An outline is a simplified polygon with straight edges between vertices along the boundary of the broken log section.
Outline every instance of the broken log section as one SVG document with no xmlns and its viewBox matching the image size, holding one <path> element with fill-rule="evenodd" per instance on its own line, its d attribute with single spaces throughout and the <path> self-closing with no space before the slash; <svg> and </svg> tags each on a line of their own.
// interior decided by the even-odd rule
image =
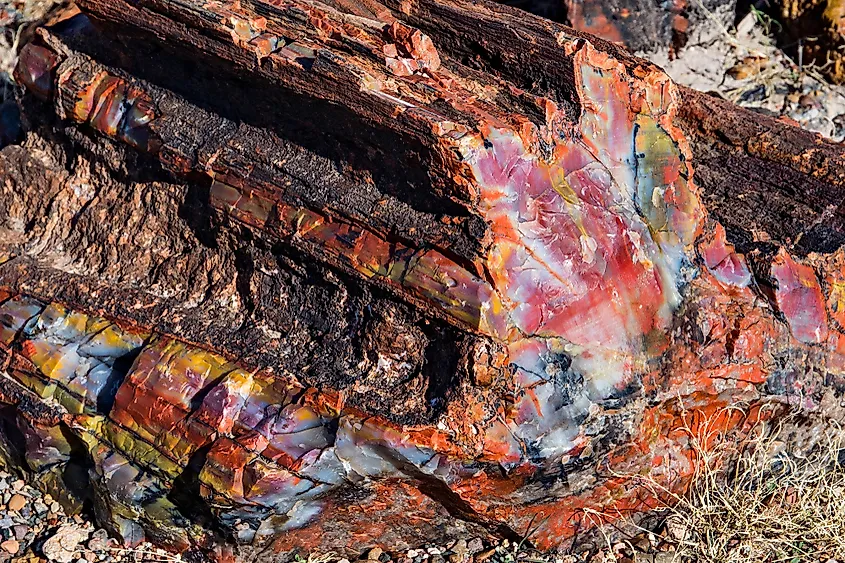
<svg viewBox="0 0 845 563">
<path fill-rule="evenodd" d="M 368 542 L 394 550 L 469 533 L 524 539 L 543 549 L 565 546 L 603 523 L 642 516 L 662 501 L 659 489 L 681 492 L 693 477 L 700 452 L 691 443 L 712 431 L 739 438 L 761 421 L 798 409 L 837 417 L 845 370 L 845 272 L 841 244 L 842 146 L 674 85 L 661 70 L 604 42 L 505 6 L 456 0 L 368 3 L 369 17 L 344 2 L 287 1 L 82 0 L 83 16 L 55 25 L 23 48 L 16 75 L 28 92 L 21 100 L 28 138 L 1 152 L 0 343 L 9 377 L 1 380 L 4 461 L 79 509 L 90 509 L 129 543 L 145 539 L 222 558 L 274 550 L 281 559 L 316 550 L 353 554 Z"/>
</svg>

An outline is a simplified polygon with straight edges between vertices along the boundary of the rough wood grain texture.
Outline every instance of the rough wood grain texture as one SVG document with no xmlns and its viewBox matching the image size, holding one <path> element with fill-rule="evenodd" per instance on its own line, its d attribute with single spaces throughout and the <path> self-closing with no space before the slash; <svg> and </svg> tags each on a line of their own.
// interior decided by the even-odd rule
<svg viewBox="0 0 845 563">
<path fill-rule="evenodd" d="M 641 516 L 661 500 L 642 476 L 679 493 L 693 476 L 698 453 L 691 443 L 714 431 L 739 439 L 762 420 L 796 409 L 836 419 L 842 412 L 845 290 L 841 237 L 842 147 L 677 86 L 657 68 L 609 44 L 504 5 L 453 0 L 346 5 L 304 1 L 82 1 L 87 15 L 44 30 L 22 51 L 17 76 L 29 91 L 22 99 L 26 141 L 0 151 L 0 343 L 9 377 L 1 380 L 4 460 L 82 510 L 89 509 L 129 543 L 147 539 L 216 557 L 255 557 L 331 550 L 350 555 L 373 543 L 392 550 L 473 533 L 525 539 L 544 549 L 560 548 L 623 515 Z M 811 427 L 795 429 L 798 448 L 810 448 L 817 433 Z"/>
<path fill-rule="evenodd" d="M 739 109 L 727 102 L 683 87 L 681 94 L 683 101 L 679 106 L 679 125 L 690 141 L 695 159 L 695 178 L 711 212 L 730 232 L 734 241 L 745 252 L 752 250 L 757 242 L 783 244 L 801 257 L 813 252 L 832 253 L 841 246 L 845 232 L 841 195 L 845 185 L 845 153 L 841 144 L 827 142 L 818 135 L 795 127 L 775 119 Z"/>
</svg>

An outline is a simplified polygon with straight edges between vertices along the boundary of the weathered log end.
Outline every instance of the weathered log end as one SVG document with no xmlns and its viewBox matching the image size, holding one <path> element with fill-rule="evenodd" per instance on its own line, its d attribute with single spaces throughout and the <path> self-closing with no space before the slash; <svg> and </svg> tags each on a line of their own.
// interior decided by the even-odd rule
<svg viewBox="0 0 845 563">
<path fill-rule="evenodd" d="M 727 106 L 707 115 L 708 99 L 677 88 L 659 68 L 562 26 L 495 4 L 448 0 L 372 5 L 364 15 L 338 2 L 81 1 L 86 14 L 43 31 L 22 50 L 16 77 L 28 90 L 21 100 L 27 139 L 0 152 L 0 347 L 7 376 L 1 380 L 3 461 L 81 510 L 89 509 L 126 542 L 151 541 L 220 558 L 274 552 L 282 560 L 314 550 L 353 555 L 370 543 L 394 550 L 475 533 L 526 540 L 543 549 L 563 547 L 605 523 L 640 517 L 686 487 L 715 435 L 741 438 L 759 423 L 795 410 L 839 417 L 845 367 L 845 264 L 840 246 L 802 245 L 804 229 L 822 222 L 842 186 L 841 148 L 798 133 L 786 142 L 776 124 Z M 757 162 L 778 171 L 744 184 L 748 195 L 772 194 L 772 210 L 783 210 L 794 178 L 814 183 L 797 222 L 776 225 L 774 211 L 744 222 L 755 208 L 748 197 L 732 202 L 725 181 Z"/>
</svg>

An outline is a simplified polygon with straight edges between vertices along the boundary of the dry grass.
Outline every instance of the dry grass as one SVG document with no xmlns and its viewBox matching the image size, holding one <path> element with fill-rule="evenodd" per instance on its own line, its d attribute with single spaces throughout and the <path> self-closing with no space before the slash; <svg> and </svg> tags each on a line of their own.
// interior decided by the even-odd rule
<svg viewBox="0 0 845 563">
<path fill-rule="evenodd" d="M 707 424 L 698 433 L 688 432 L 690 443 L 698 455 L 694 482 L 685 496 L 675 494 L 651 479 L 642 479 L 644 485 L 663 498 L 667 499 L 665 527 L 660 549 L 670 549 L 674 555 L 668 560 L 701 563 L 796 563 L 841 560 L 845 555 L 845 443 L 841 426 L 834 421 L 816 421 L 812 427 L 820 429 L 817 439 L 807 455 L 798 454 L 782 437 L 783 429 L 798 423 L 795 419 L 781 420 L 775 423 L 763 422 L 757 424 L 750 438 L 738 443 L 722 436 L 718 428 Z M 731 457 L 736 461 L 725 470 L 720 462 Z M 653 561 L 654 556 L 634 556 L 636 561 Z"/>
<path fill-rule="evenodd" d="M 810 455 L 803 457 L 781 450 L 778 429 L 762 427 L 757 438 L 746 445 L 733 468 L 728 473 L 710 469 L 713 460 L 705 459 L 713 453 L 706 453 L 701 465 L 702 469 L 688 495 L 682 498 L 671 510 L 667 525 L 673 536 L 677 553 L 681 558 L 704 563 L 788 562 L 793 563 L 824 560 L 845 555 L 845 474 L 840 459 L 843 448 L 842 435 L 838 428 L 828 431 Z"/>
<path fill-rule="evenodd" d="M 172 554 L 162 549 L 147 545 L 134 548 L 129 548 L 109 547 L 105 549 L 112 555 L 118 555 L 123 561 L 131 561 L 147 563 L 184 563 L 180 553 Z"/>
</svg>

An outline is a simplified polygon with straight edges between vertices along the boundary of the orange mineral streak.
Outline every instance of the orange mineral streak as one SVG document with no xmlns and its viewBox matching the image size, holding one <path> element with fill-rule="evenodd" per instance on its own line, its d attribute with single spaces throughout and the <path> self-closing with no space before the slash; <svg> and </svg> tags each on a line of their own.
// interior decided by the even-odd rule
<svg viewBox="0 0 845 563">
<path fill-rule="evenodd" d="M 750 433 L 758 422 L 769 419 L 777 411 L 759 404 L 743 409 L 733 407 L 735 399 L 713 396 L 707 393 L 697 393 L 684 398 L 683 404 L 671 400 L 644 411 L 636 440 L 609 453 L 594 469 L 604 479 L 582 491 L 570 489 L 565 501 L 526 502 L 512 483 L 482 475 L 467 480 L 459 491 L 465 498 L 482 499 L 498 496 L 501 502 L 492 505 L 473 501 L 475 510 L 510 522 L 514 529 L 524 531 L 527 538 L 540 548 L 549 548 L 559 544 L 560 538 L 570 538 L 598 526 L 629 518 L 672 503 L 674 493 L 682 494 L 702 466 L 701 455 L 724 443 L 724 434 L 734 434 L 739 438 Z"/>
<path fill-rule="evenodd" d="M 841 247 L 821 265 L 825 273 L 824 282 L 825 292 L 827 296 L 826 301 L 827 308 L 830 319 L 834 321 L 837 331 L 841 332 L 845 332 L 845 251 Z"/>
<path fill-rule="evenodd" d="M 826 307 L 830 327 L 828 339 L 828 346 L 833 352 L 827 362 L 827 367 L 830 372 L 841 378 L 845 375 L 845 250 L 841 248 L 829 256 L 811 256 L 810 258 L 820 273 L 820 277 L 823 281 L 822 286 L 823 292 L 826 296 Z"/>
<path fill-rule="evenodd" d="M 360 551 L 361 547 L 375 544 L 382 545 L 398 545 L 405 549 L 423 544 L 438 533 L 434 523 L 442 516 L 444 509 L 416 487 L 397 479 L 389 479 L 374 483 L 372 489 L 365 497 L 352 500 L 329 500 L 324 510 L 336 517 L 320 519 L 295 534 L 286 534 L 278 537 L 273 544 L 274 551 L 289 551 L 295 549 L 309 551 L 325 543 L 326 538 L 339 538 L 343 542 Z"/>
<path fill-rule="evenodd" d="M 395 76 L 410 76 L 416 72 L 437 71 L 441 65 L 440 57 L 430 38 L 419 30 L 407 26 L 398 22 L 394 22 L 384 31 L 389 42 L 385 44 L 383 51 L 386 58 L 386 65 Z"/>
<path fill-rule="evenodd" d="M 731 389 L 754 389 L 754 385 L 764 382 L 776 363 L 770 351 L 777 349 L 788 337 L 785 327 L 776 321 L 772 311 L 759 306 L 759 297 L 748 289 L 724 291 L 721 283 L 706 278 L 694 281 L 691 289 L 699 296 L 689 315 L 688 333 L 670 349 L 667 361 L 677 368 L 669 372 L 668 381 L 646 377 L 643 382 L 650 391 L 670 394 L 674 392 L 684 394 L 702 390 L 715 394 Z M 664 390 L 668 382 L 669 390 Z"/>
</svg>

